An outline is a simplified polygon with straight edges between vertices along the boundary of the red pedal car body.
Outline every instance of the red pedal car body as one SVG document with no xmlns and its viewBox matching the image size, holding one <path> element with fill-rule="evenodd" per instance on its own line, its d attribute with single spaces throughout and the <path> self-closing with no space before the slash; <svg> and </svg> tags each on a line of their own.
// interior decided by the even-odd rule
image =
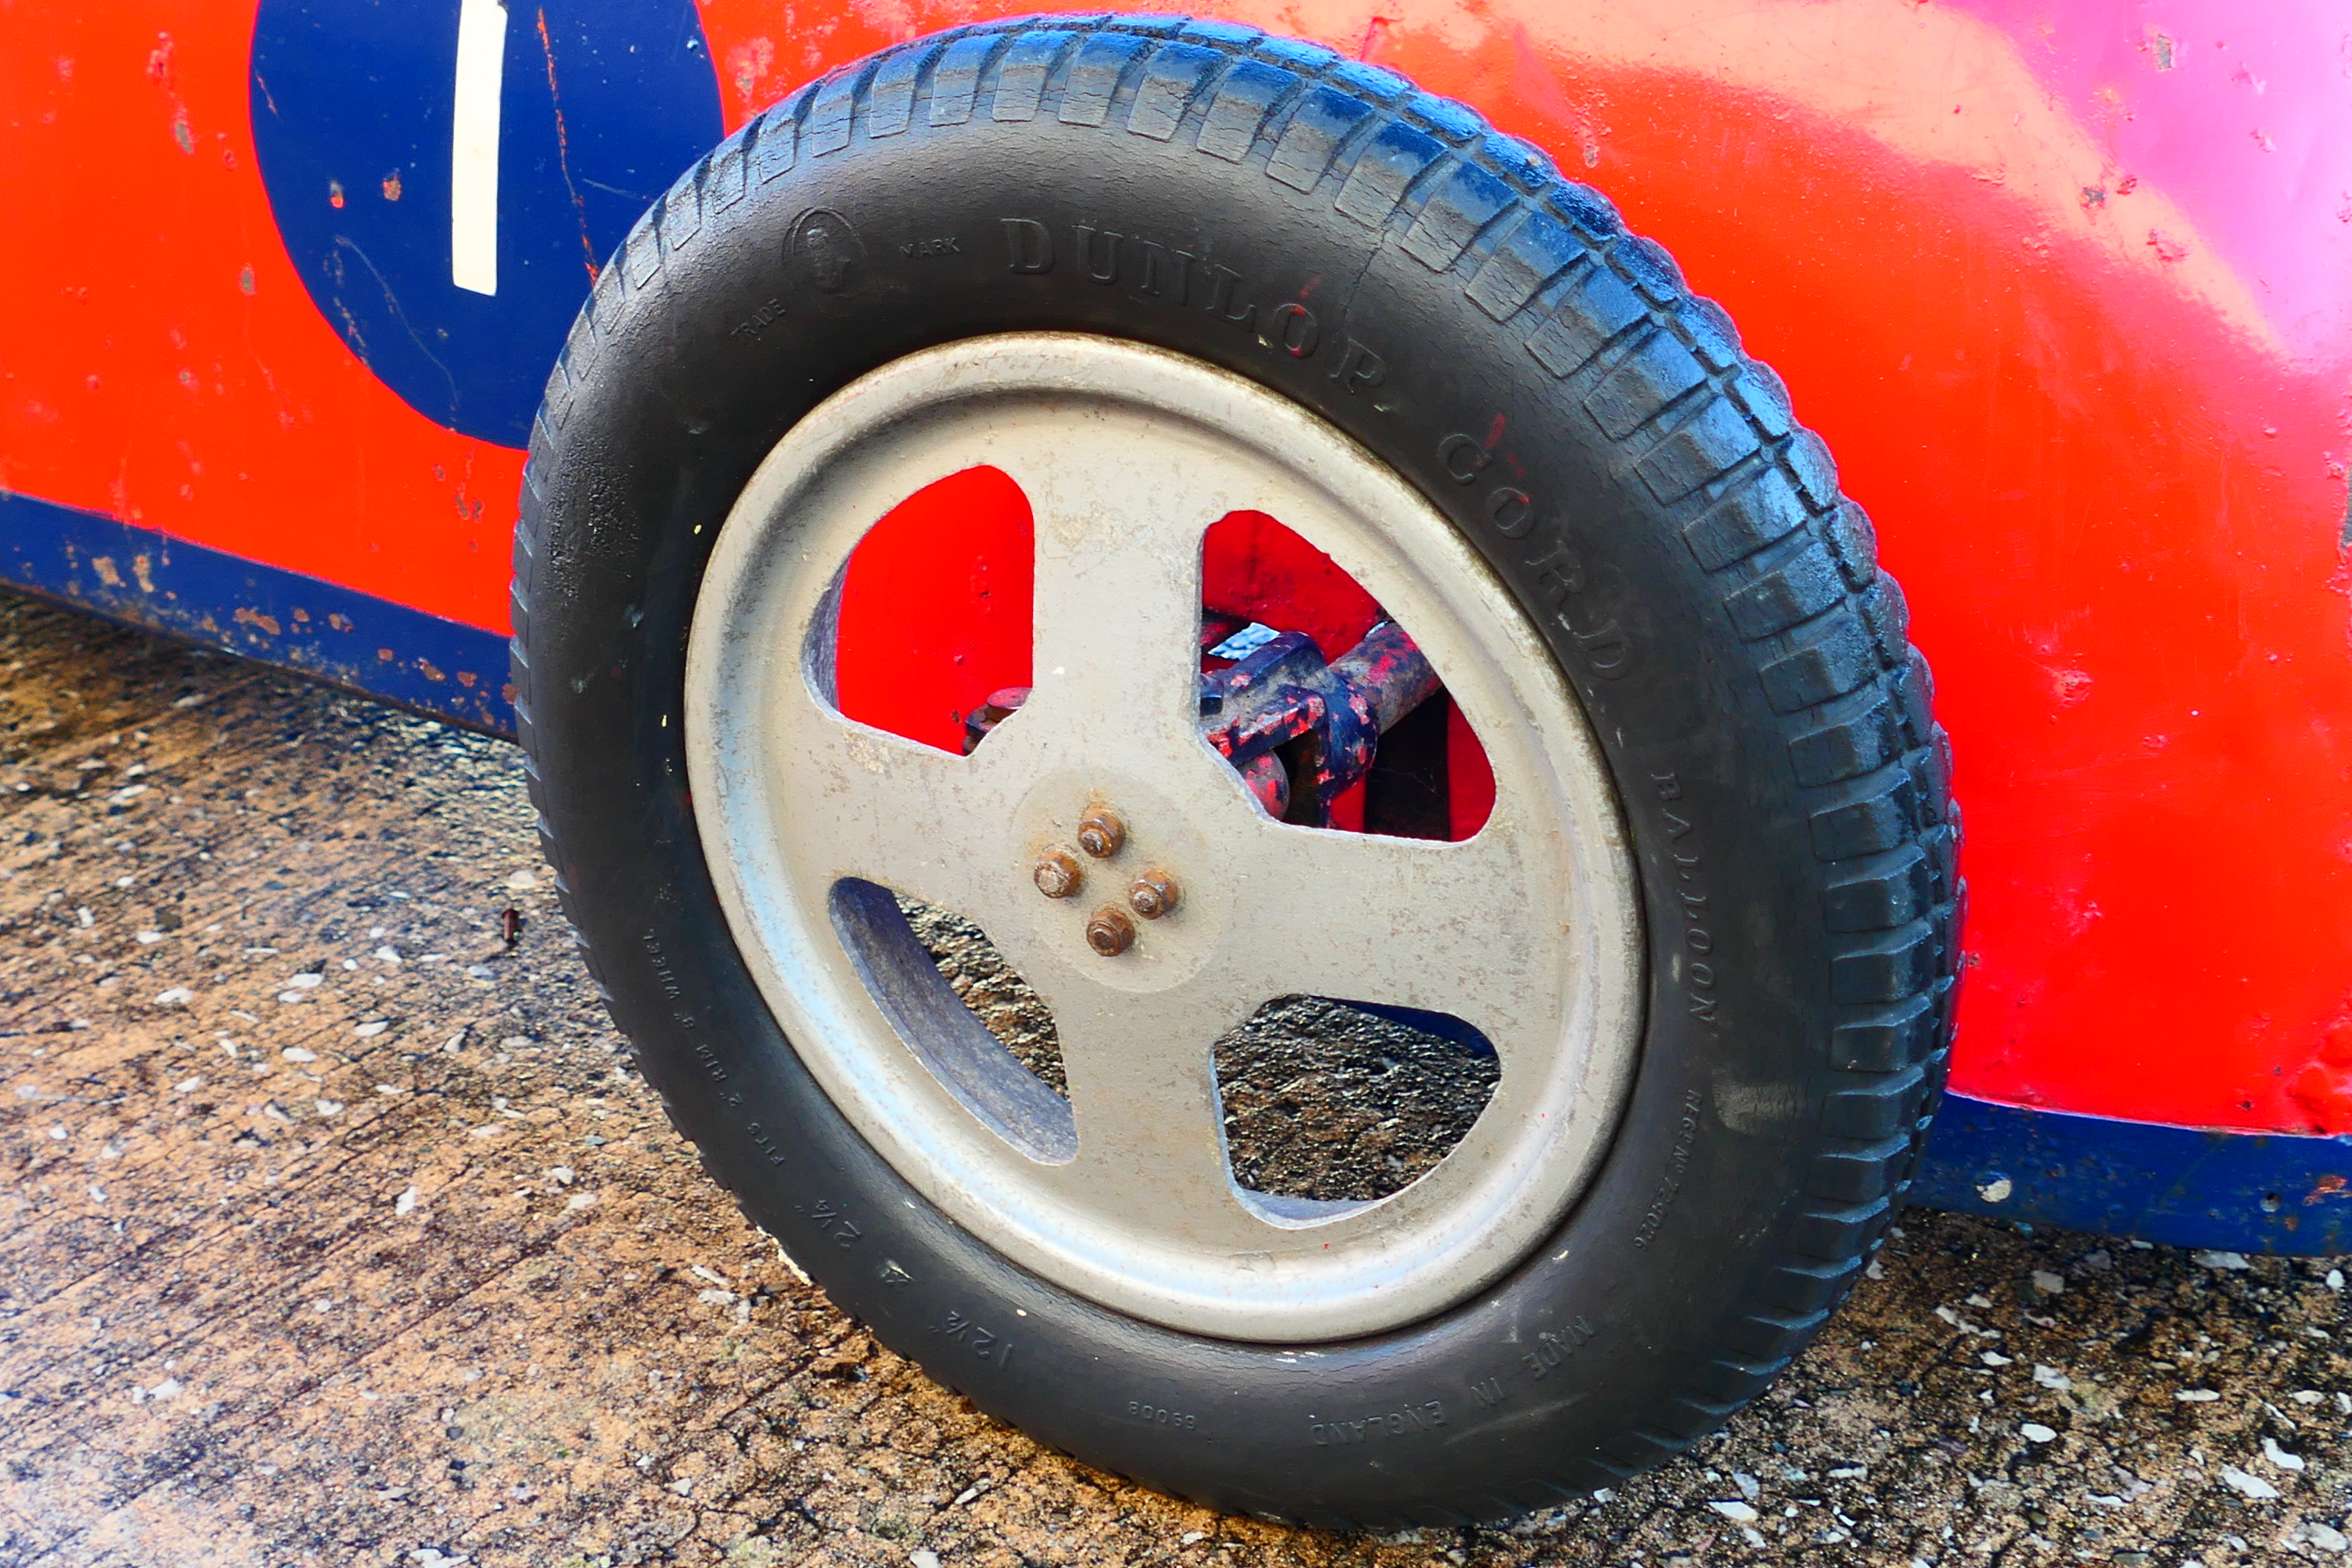
<svg viewBox="0 0 2352 1568">
<path fill-rule="evenodd" d="M 2178 1242 L 2305 1252 L 2352 1248 L 2352 24 L 2327 0 L 2176 5 L 2159 25 L 2125 0 L 1434 4 L 1209 7 L 1313 38 L 1469 104 L 1606 195 L 1736 320 L 1878 524 L 1882 563 L 1904 585 L 1957 760 L 1970 897 L 1950 1090 L 1912 1200 Z M 0 577 L 37 595 L 310 674 L 483 730 L 506 731 L 509 552 L 532 412 L 574 313 L 639 213 L 699 155 L 786 92 L 888 44 L 1010 7 L 671 0 L 383 9 L 335 0 L 85 6 L 32 1 L 0 17 L 0 200 L 18 226 L 0 320 Z M 1027 648 L 984 611 L 989 594 L 1026 594 L 1014 510 L 966 497 L 961 550 L 998 577 L 928 608 L 929 641 L 856 643 L 856 680 L 950 737 L 994 689 L 1025 682 Z M 1244 541 L 1221 582 L 1237 618 L 1330 621 L 1340 647 L 1362 631 L 1345 599 Z M 959 266 L 969 236 L 894 238 L 894 265 Z M 919 589 L 922 563 L 880 553 L 857 571 Z M 1456 823 L 1477 817 L 1466 762 L 1454 771 Z"/>
</svg>

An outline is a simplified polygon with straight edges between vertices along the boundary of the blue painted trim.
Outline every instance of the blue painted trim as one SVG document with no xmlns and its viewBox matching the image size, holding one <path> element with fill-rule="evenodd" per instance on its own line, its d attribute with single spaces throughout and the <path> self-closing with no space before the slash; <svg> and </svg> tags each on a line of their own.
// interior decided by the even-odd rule
<svg viewBox="0 0 2352 1568">
<path fill-rule="evenodd" d="M 2165 1125 L 2028 1109 L 1948 1093 L 1939 1110 L 1908 1201 L 1918 1205 L 2186 1247 L 2309 1256 L 2352 1253 L 2352 1138 L 2242 1132 Z"/>
<path fill-rule="evenodd" d="M 36 595 L 170 637 L 277 665 L 474 729 L 511 737 L 515 724 L 507 690 L 508 654 L 504 637 L 318 580 L 192 543 L 100 514 L 0 490 L 0 579 Z"/>
<path fill-rule="evenodd" d="M 511 737 L 505 639 L 495 634 L 73 508 L 0 490 L 0 581 L 101 616 L 303 673 L 468 727 Z M 2306 1256 L 2352 1251 L 2352 1138 L 2253 1134 L 2145 1123 L 2020 1108 L 1955 1094 L 1946 1096 L 1908 1200 L 1916 1205 L 2178 1245 Z"/>
</svg>

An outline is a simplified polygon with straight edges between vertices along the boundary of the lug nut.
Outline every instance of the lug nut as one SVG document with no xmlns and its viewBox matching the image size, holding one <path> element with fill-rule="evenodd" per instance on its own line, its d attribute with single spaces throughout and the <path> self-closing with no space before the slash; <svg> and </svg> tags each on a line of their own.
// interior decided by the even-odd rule
<svg viewBox="0 0 2352 1568">
<path fill-rule="evenodd" d="M 1034 868 L 1033 879 L 1039 891 L 1048 898 L 1056 900 L 1069 897 L 1079 889 L 1083 873 L 1079 862 L 1065 849 L 1055 847 L 1043 852 Z"/>
<path fill-rule="evenodd" d="M 1145 872 L 1134 880 L 1128 892 L 1128 904 L 1139 915 L 1147 920 L 1155 920 L 1171 911 L 1179 900 L 1180 889 L 1176 880 L 1165 871 L 1155 868 Z"/>
<path fill-rule="evenodd" d="M 1097 953 L 1106 957 L 1115 957 L 1126 951 L 1134 940 L 1135 927 L 1125 912 L 1114 907 L 1106 906 L 1097 911 L 1088 921 L 1086 932 L 1088 944 Z"/>
<path fill-rule="evenodd" d="M 1125 826 L 1120 817 L 1108 807 L 1097 806 L 1089 809 L 1079 824 L 1076 837 L 1080 847 L 1088 855 L 1097 858 L 1108 858 L 1117 853 L 1125 842 Z"/>
</svg>

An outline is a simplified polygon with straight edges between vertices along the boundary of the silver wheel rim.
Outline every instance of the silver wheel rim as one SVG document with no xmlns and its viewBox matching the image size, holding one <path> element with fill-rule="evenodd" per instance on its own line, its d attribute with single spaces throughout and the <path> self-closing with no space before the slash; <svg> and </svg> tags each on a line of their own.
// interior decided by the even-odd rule
<svg viewBox="0 0 2352 1568">
<path fill-rule="evenodd" d="M 785 1036 L 846 1119 L 918 1192 L 999 1253 L 1103 1306 L 1176 1329 L 1244 1341 L 1295 1343 L 1366 1334 L 1422 1319 L 1469 1297 L 1554 1230 L 1589 1179 L 1616 1123 L 1638 1051 L 1643 967 L 1636 890 L 1613 792 L 1583 714 L 1523 614 L 1451 526 L 1387 467 L 1295 404 L 1179 354 L 1096 337 L 1027 334 L 969 341 L 897 360 L 828 399 L 779 441 L 725 521 L 705 574 L 689 639 L 684 723 L 700 836 L 729 926 Z M 1274 515 L 1349 572 L 1416 640 L 1488 751 L 1497 794 L 1487 825 L 1460 843 L 1329 832 L 1270 820 L 1197 729 L 1201 537 L 1211 521 L 1243 509 Z M 1450 1155 L 1408 1187 L 1367 1205 L 1268 1199 L 1238 1188 L 1226 1163 L 1212 1043 L 1267 1001 L 1299 994 L 1451 1013 L 1485 1032 L 1501 1059 L 1492 1101 Z M 1003 470 L 1027 493 L 1035 520 L 1034 695 L 970 757 L 953 756 L 846 719 L 831 702 L 830 621 L 842 570 L 859 538 L 899 501 L 938 479 L 982 465 Z M 856 941 L 857 891 L 882 887 L 976 920 L 1050 1006 L 1060 1038 L 1069 1099 L 952 1061 L 960 1023 L 894 986 L 891 957 Z M 1094 900 L 1044 898 L 1031 879 L 1041 847 L 1070 842 L 1082 812 L 1111 803 L 1130 829 L 1121 866 L 1174 868 L 1184 900 L 1117 958 L 1093 952 L 1082 934 Z"/>
</svg>

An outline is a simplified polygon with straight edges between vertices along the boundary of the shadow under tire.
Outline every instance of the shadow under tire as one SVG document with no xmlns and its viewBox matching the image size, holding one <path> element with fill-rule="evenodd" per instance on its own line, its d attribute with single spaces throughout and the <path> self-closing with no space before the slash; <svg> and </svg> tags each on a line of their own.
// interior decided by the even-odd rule
<svg viewBox="0 0 2352 1568">
<path fill-rule="evenodd" d="M 1047 1445 L 1213 1507 L 1335 1527 L 1499 1519 L 1559 1502 L 1666 1459 L 1720 1425 L 1788 1363 L 1852 1288 L 1901 1200 L 1943 1082 L 1958 953 L 1958 818 L 1926 664 L 1908 646 L 1904 605 L 1822 441 L 1794 424 L 1784 388 L 1655 244 L 1628 235 L 1606 202 L 1463 107 L 1325 49 L 1223 24 L 1131 18 L 961 28 L 875 55 L 778 103 L 685 174 L 604 268 L 535 420 L 515 548 L 513 688 L 545 848 L 602 991 L 677 1125 L 744 1208 L 882 1342 Z M 1112 1309 L 1017 1265 L 932 1205 L 845 1117 L 776 1021 L 721 907 L 689 783 L 685 699 L 689 637 L 714 542 L 771 449 L 830 397 L 910 355 L 1005 333 L 1084 334 L 1178 354 L 1286 400 L 1381 460 L 1468 543 L 1540 639 L 1600 742 L 1639 893 L 1643 986 L 1637 1056 L 1610 1140 L 1555 1230 L 1472 1296 L 1419 1321 L 1311 1346 L 1190 1333 Z"/>
</svg>

